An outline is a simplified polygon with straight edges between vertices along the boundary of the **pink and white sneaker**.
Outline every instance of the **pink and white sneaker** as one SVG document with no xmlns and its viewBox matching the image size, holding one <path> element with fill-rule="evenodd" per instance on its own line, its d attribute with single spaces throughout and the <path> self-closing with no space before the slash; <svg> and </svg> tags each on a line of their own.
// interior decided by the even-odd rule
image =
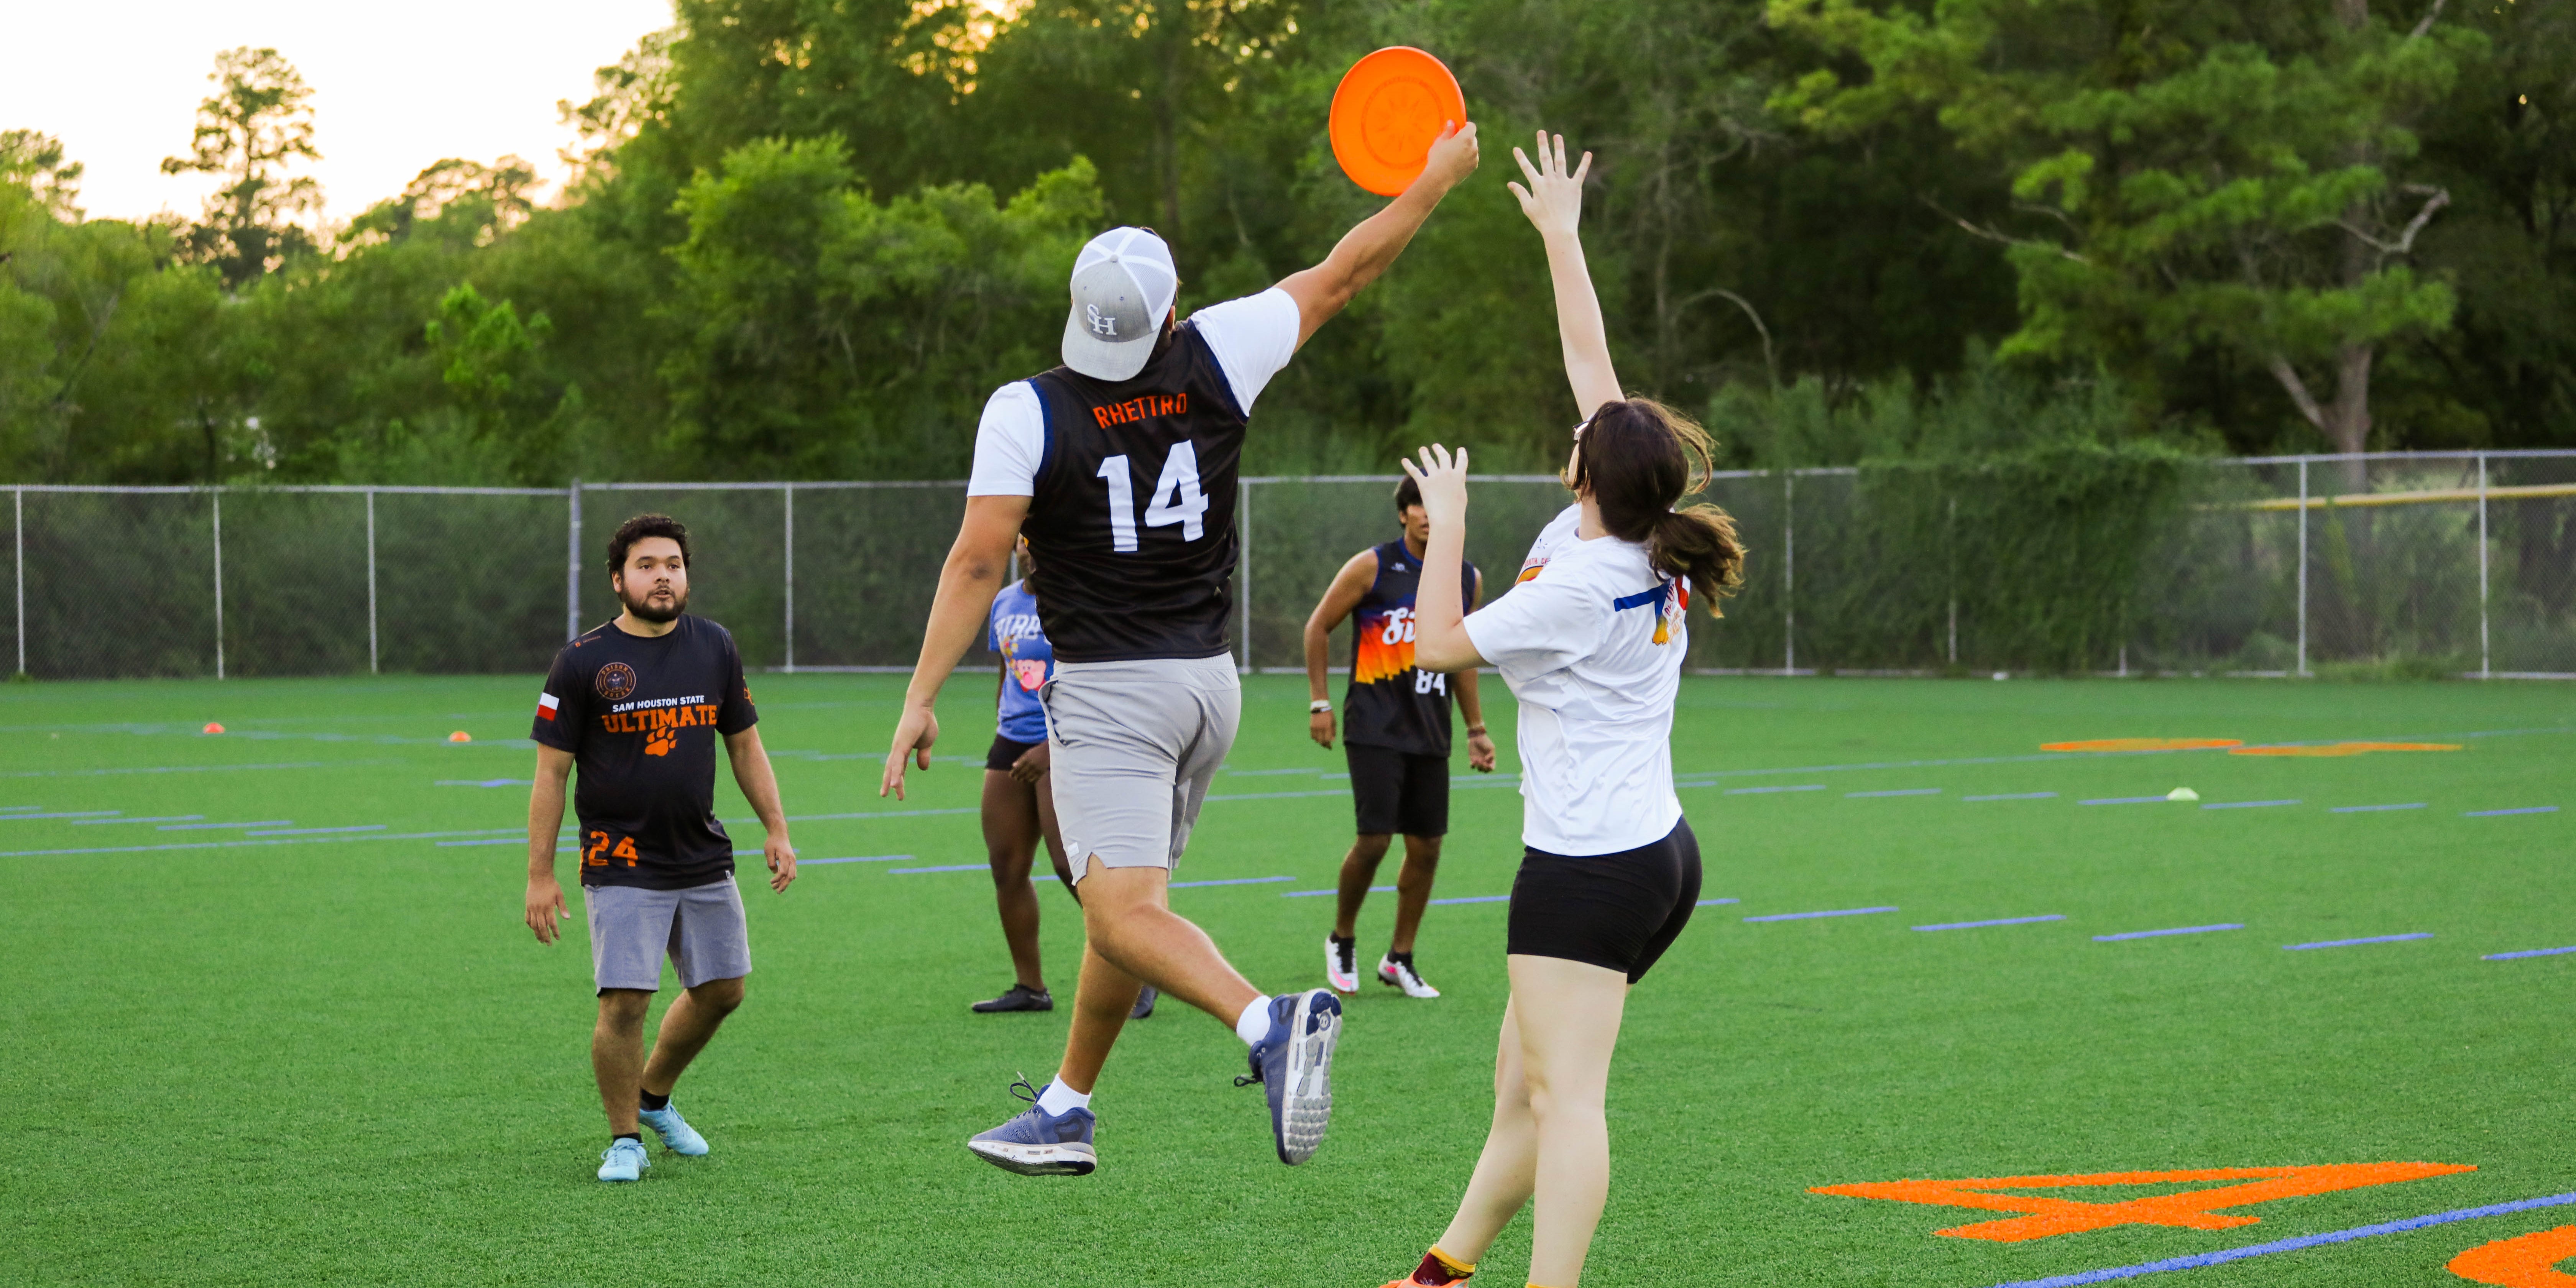
<svg viewBox="0 0 2576 1288">
<path fill-rule="evenodd" d="M 1328 935 L 1326 946 L 1326 971 L 1328 983 L 1335 991 L 1347 995 L 1357 993 L 1359 982 L 1356 973 L 1355 940 L 1343 940 Z"/>
</svg>

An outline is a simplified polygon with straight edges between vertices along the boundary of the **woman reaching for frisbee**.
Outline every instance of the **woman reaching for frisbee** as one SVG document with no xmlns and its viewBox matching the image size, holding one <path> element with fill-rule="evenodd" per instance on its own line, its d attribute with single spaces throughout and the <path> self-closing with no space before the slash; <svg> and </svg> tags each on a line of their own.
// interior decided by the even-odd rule
<svg viewBox="0 0 2576 1288">
<path fill-rule="evenodd" d="M 1583 416 L 1564 478 L 1577 500 L 1539 536 L 1514 590 L 1469 618 L 1457 593 L 1464 542 L 1467 454 L 1432 445 L 1403 467 L 1419 484 L 1430 527 L 1416 607 L 1416 665 L 1443 672 L 1493 664 L 1518 700 L 1525 853 L 1512 893 L 1506 953 L 1511 992 L 1497 1045 L 1495 1110 L 1488 1138 L 1456 1216 L 1413 1273 L 1386 1288 L 1429 1288 L 1465 1281 L 1503 1226 L 1536 1199 L 1528 1282 L 1535 1288 L 1575 1288 L 1607 1196 L 1609 1162 L 1604 1093 L 1626 996 L 1688 923 L 1701 883 L 1699 850 L 1672 788 L 1669 739 L 1693 593 L 1711 607 L 1740 586 L 1743 555 L 1730 518 L 1713 506 L 1673 507 L 1700 486 L 1710 465 L 1709 438 L 1693 423 L 1651 400 L 1622 398 L 1577 233 L 1588 155 L 1569 173 L 1562 138 L 1540 134 L 1538 163 L 1514 149 L 1529 186 L 1510 185 L 1546 245 L 1568 378 Z"/>
</svg>

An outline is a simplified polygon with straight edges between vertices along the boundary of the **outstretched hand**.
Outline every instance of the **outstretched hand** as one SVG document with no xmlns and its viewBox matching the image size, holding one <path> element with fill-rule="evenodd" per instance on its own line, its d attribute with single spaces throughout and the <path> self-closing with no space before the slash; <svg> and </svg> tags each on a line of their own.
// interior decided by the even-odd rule
<svg viewBox="0 0 2576 1288">
<path fill-rule="evenodd" d="M 1414 182 L 1436 182 L 1439 191 L 1445 192 L 1463 180 L 1478 167 L 1480 156 L 1474 123 L 1444 122 L 1442 131 L 1429 148 L 1423 171 Z"/>
<path fill-rule="evenodd" d="M 1586 151 L 1578 164 L 1569 172 L 1563 136 L 1551 136 L 1543 130 L 1537 133 L 1538 163 L 1535 167 L 1521 148 L 1514 147 L 1514 157 L 1528 181 L 1528 187 L 1516 182 L 1508 184 L 1525 215 L 1542 234 L 1574 234 L 1581 220 L 1582 186 L 1593 155 Z"/>
<path fill-rule="evenodd" d="M 1468 453 L 1463 446 L 1453 454 L 1444 446 L 1436 443 L 1419 449 L 1420 467 L 1412 460 L 1400 458 L 1400 465 L 1419 487 L 1426 518 L 1435 529 L 1462 522 L 1467 505 Z"/>
</svg>

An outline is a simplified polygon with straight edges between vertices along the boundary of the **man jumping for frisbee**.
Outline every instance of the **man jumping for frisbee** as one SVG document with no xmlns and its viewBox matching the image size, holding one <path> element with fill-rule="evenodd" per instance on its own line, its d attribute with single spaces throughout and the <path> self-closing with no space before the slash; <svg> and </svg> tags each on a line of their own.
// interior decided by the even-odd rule
<svg viewBox="0 0 2576 1288">
<path fill-rule="evenodd" d="M 1089 1174 L 1096 1166 L 1090 1098 L 1099 1072 L 1142 986 L 1151 985 L 1226 1022 L 1249 1047 L 1250 1082 L 1265 1086 L 1277 1157 L 1292 1166 L 1313 1155 L 1330 1120 L 1330 1064 L 1341 1021 L 1339 1001 L 1327 988 L 1265 996 L 1234 969 L 1199 928 L 1169 911 L 1165 890 L 1212 779 L 1235 739 L 1241 695 L 1227 631 L 1236 558 L 1237 469 L 1252 403 L 1298 348 L 1395 259 L 1446 193 L 1477 166 L 1474 125 L 1444 128 L 1411 187 L 1344 236 L 1325 260 L 1263 292 L 1176 318 L 1177 275 L 1167 245 L 1149 229 L 1115 228 L 1086 244 L 1073 266 L 1061 367 L 995 391 L 981 416 L 964 522 L 945 565 L 880 787 L 901 797 L 908 758 L 927 772 L 937 734 L 936 694 L 980 629 L 1024 529 L 1038 558 L 1031 587 L 1059 665 L 1042 691 L 1060 831 L 1079 883 L 1087 940 L 1067 1046 L 1057 1074 L 1043 1089 L 1014 1084 L 1030 1108 L 967 1143 L 980 1158 L 1021 1174 Z"/>
</svg>

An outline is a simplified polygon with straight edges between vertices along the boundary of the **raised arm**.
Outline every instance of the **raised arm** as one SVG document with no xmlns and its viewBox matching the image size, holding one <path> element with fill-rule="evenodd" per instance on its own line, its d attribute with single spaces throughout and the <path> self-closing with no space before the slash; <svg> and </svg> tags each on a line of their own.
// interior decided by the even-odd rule
<svg viewBox="0 0 2576 1288">
<path fill-rule="evenodd" d="M 1419 485 L 1430 527 L 1416 593 L 1414 657 L 1418 668 L 1451 674 L 1469 670 L 1485 662 L 1463 625 L 1466 613 L 1461 593 L 1467 486 L 1468 453 L 1463 447 L 1454 454 L 1440 444 L 1420 449 L 1421 464 L 1400 457 L 1400 465 Z"/>
<path fill-rule="evenodd" d="M 1476 168 L 1479 158 L 1474 123 L 1458 126 L 1451 124 L 1432 145 L 1422 174 L 1387 206 L 1349 231 L 1322 263 L 1284 278 L 1277 286 L 1297 301 L 1301 316 L 1299 347 L 1386 269 L 1401 252 L 1447 192 Z"/>
<path fill-rule="evenodd" d="M 933 705 L 941 687 L 986 624 L 994 598 L 1007 576 L 1011 552 L 1031 502 L 1028 496 L 987 495 L 969 497 L 959 533 L 944 564 L 915 668 L 881 779 L 881 797 L 890 791 L 902 800 L 907 755 L 925 772 L 930 767 L 930 751 L 939 733 Z"/>
<path fill-rule="evenodd" d="M 1602 404 L 1624 397 L 1611 361 L 1602 315 L 1579 238 L 1583 182 L 1592 158 L 1587 151 L 1572 172 L 1567 170 L 1564 139 L 1542 131 L 1537 135 L 1538 165 L 1516 146 L 1513 153 L 1529 185 L 1509 184 L 1525 215 L 1541 233 L 1552 278 L 1565 369 L 1582 419 L 1587 421 Z"/>
<path fill-rule="evenodd" d="M 1329 634 L 1347 618 L 1372 585 L 1378 570 L 1374 548 L 1353 556 L 1337 574 L 1305 624 L 1303 632 L 1304 654 L 1312 701 L 1328 701 Z M 1310 714 L 1310 735 L 1322 748 L 1331 749 L 1335 735 L 1335 720 L 1331 710 Z"/>
</svg>

